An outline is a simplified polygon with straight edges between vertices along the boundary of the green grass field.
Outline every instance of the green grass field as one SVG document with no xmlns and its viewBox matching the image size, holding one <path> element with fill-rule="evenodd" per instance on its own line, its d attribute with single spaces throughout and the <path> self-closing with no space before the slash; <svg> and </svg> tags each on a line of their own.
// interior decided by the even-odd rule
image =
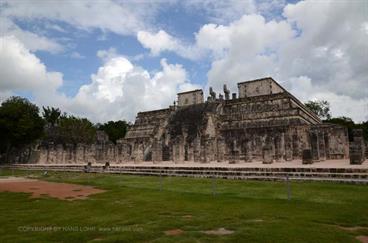
<svg viewBox="0 0 368 243">
<path fill-rule="evenodd" d="M 285 182 L 270 182 L 223 180 L 169 177 L 164 178 L 98 174 L 84 174 L 80 173 L 52 172 L 45 176 L 40 172 L 0 170 L 0 175 L 35 176 L 45 180 L 90 185 L 107 190 L 107 192 L 90 196 L 88 200 L 66 201 L 50 198 L 29 198 L 29 194 L 4 192 L 0 192 L 0 242 L 125 242 L 147 241 L 152 242 L 285 242 L 358 242 L 356 236 L 368 235 L 368 187 L 364 185 L 352 185 L 327 183 L 291 182 L 292 199 L 287 201 L 287 188 Z M 202 232 L 219 228 L 225 228 L 235 233 L 227 235 L 208 235 Z M 180 228 L 184 233 L 174 236 L 165 235 L 164 231 Z M 361 226 L 355 230 L 348 230 L 341 227 Z"/>
</svg>

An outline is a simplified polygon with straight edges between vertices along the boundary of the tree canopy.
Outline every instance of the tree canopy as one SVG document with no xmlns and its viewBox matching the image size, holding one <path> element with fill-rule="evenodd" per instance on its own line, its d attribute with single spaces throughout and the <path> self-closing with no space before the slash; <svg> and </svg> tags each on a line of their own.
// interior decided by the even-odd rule
<svg viewBox="0 0 368 243">
<path fill-rule="evenodd" d="M 85 143 L 89 144 L 94 142 L 95 138 L 96 130 L 94 124 L 85 118 L 81 118 L 70 115 L 64 114 L 59 117 L 56 121 L 55 126 L 47 127 L 44 140 L 47 141 L 57 143 L 66 144 L 71 143 L 69 144 Z"/>
<path fill-rule="evenodd" d="M 324 100 L 319 100 L 315 101 L 309 101 L 304 105 L 308 108 L 313 112 L 322 120 L 330 119 L 331 118 L 330 111 L 330 105 L 328 101 Z"/>
<path fill-rule="evenodd" d="M 368 140 L 368 121 L 360 123 L 355 123 L 351 118 L 343 116 L 341 117 L 332 117 L 330 113 L 330 107 L 329 102 L 328 102 L 324 100 L 318 100 L 316 101 L 308 101 L 305 105 L 319 117 L 323 122 L 336 124 L 339 125 L 346 127 L 348 130 L 349 139 L 351 140 L 352 138 L 352 130 L 355 129 L 361 129 L 363 130 L 364 138 L 367 142 Z"/>
<path fill-rule="evenodd" d="M 118 120 L 120 121 L 108 121 L 108 122 L 101 125 L 99 125 L 98 129 L 101 130 L 103 130 L 109 136 L 109 140 L 113 142 L 114 143 L 116 143 L 117 140 L 124 137 L 128 129 L 129 125 L 126 121 Z"/>
<path fill-rule="evenodd" d="M 45 121 L 52 127 L 54 127 L 58 122 L 61 115 L 61 112 L 59 108 L 57 108 L 46 106 L 48 107 L 43 107 L 42 106 L 43 110 L 42 114 Z"/>
<path fill-rule="evenodd" d="M 39 115 L 39 108 L 24 98 L 13 96 L 8 99 L 1 104 L 0 109 L 0 152 L 7 152 L 13 147 L 20 147 L 27 144 L 31 143 L 42 136 L 43 132 L 44 121 Z"/>
</svg>

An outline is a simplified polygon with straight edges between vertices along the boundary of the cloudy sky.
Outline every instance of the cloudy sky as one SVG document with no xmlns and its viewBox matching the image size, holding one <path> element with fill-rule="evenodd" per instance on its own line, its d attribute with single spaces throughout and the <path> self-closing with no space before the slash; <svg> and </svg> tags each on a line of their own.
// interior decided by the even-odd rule
<svg viewBox="0 0 368 243">
<path fill-rule="evenodd" d="M 368 120 L 368 0 L 336 1 L 296 1 L 272 0 L 268 1 L 236 0 L 219 1 L 213 0 L 154 0 L 124 1 L 102 0 L 95 1 L 83 0 L 11 0 L 0 0 L 0 101 L 12 95 L 22 95 L 38 105 L 60 107 L 63 111 L 88 118 L 95 122 L 123 119 L 133 121 L 137 112 L 146 110 L 164 108 L 173 103 L 177 92 L 201 87 L 207 92 L 209 85 L 219 92 L 224 82 L 236 93 L 236 82 L 271 76 L 302 101 L 324 99 L 330 102 L 333 116 L 350 116 L 356 121 Z"/>
</svg>

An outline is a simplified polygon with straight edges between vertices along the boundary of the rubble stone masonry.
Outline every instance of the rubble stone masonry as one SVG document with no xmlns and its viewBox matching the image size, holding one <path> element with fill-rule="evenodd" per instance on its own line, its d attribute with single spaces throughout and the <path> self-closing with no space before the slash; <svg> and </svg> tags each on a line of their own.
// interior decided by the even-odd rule
<svg viewBox="0 0 368 243">
<path fill-rule="evenodd" d="M 345 159 L 349 158 L 349 144 L 347 130 L 337 125 L 322 123 L 318 117 L 310 111 L 297 99 L 270 77 L 238 83 L 238 97 L 235 93 L 230 100 L 229 90 L 224 85 L 224 94 L 217 95 L 211 88 L 207 101 L 202 100 L 202 90 L 198 90 L 179 94 L 179 102 L 166 109 L 138 113 L 134 124 L 129 130 L 124 138 L 118 141 L 116 145 L 109 142 L 105 139 L 99 139 L 94 145 L 64 145 L 48 144 L 38 147 L 38 158 L 37 162 L 42 163 L 122 163 L 134 161 L 139 164 L 149 160 L 158 163 L 162 161 L 173 161 L 177 163 L 184 163 L 188 161 L 203 163 L 216 161 L 220 162 L 227 161 L 231 163 L 250 163 L 254 161 L 262 161 L 266 163 L 270 163 L 302 159 L 304 150 L 309 150 L 312 162 L 308 163 L 330 159 Z M 350 150 L 355 152 L 354 148 L 359 145 L 354 145 Z M 361 140 L 357 139 L 356 144 L 361 144 Z"/>
</svg>

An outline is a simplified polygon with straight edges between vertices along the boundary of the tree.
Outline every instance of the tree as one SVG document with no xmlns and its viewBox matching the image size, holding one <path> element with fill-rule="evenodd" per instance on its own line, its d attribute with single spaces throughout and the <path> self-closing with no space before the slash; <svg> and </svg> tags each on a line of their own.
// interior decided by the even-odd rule
<svg viewBox="0 0 368 243">
<path fill-rule="evenodd" d="M 315 101 L 309 101 L 304 105 L 310 110 L 316 114 L 320 119 L 324 120 L 328 119 L 327 120 L 331 118 L 330 111 L 330 105 L 328 101 L 322 100 L 319 100 Z"/>
<path fill-rule="evenodd" d="M 59 124 L 57 128 L 57 137 L 55 142 L 67 144 L 66 143 L 78 144 L 76 143 L 85 143 L 89 144 L 94 142 L 95 138 L 96 130 L 92 122 L 85 118 L 80 118 L 72 116 L 69 116 L 64 113 L 59 119 Z"/>
<path fill-rule="evenodd" d="M 114 143 L 116 143 L 117 140 L 124 137 L 128 129 L 129 125 L 126 121 L 118 120 L 120 121 L 110 121 L 101 125 L 99 125 L 98 129 L 101 130 L 103 130 L 109 136 L 109 140 L 113 142 Z"/>
<path fill-rule="evenodd" d="M 8 158 L 9 153 L 12 148 L 17 147 L 19 148 L 23 146 L 31 143 L 42 136 L 43 132 L 44 121 L 39 115 L 39 108 L 24 98 L 14 96 L 8 99 L 1 104 L 0 109 L 0 153 L 6 153 L 6 158 Z"/>
<path fill-rule="evenodd" d="M 45 109 L 45 107 L 41 107 L 43 108 L 43 114 L 42 112 L 43 117 L 47 123 L 51 125 L 51 127 L 53 127 L 58 123 L 61 113 L 60 109 L 59 108 L 55 108 L 51 107 L 51 108 L 47 106 Z"/>
</svg>

